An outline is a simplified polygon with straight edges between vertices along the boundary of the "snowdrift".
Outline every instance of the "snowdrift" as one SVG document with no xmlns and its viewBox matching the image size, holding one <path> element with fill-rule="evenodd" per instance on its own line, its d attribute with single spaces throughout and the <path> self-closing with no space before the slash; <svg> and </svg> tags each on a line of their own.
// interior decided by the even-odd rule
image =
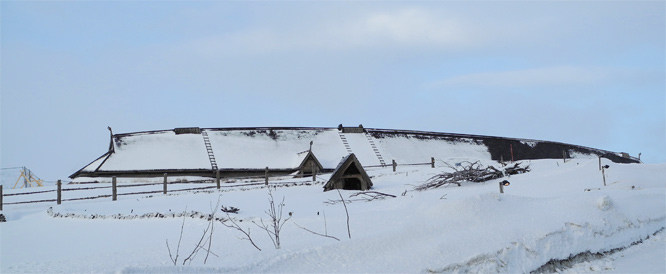
<svg viewBox="0 0 666 274">
<path fill-rule="evenodd" d="M 322 273 L 341 272 L 528 273 L 557 260 L 567 260 L 580 253 L 596 253 L 622 249 L 642 242 L 659 241 L 649 251 L 664 254 L 663 230 L 666 225 L 666 191 L 664 184 L 666 165 L 618 164 L 602 160 L 611 167 L 606 171 L 607 187 L 603 183 L 596 159 L 572 159 L 565 163 L 561 160 L 542 160 L 526 161 L 533 171 L 507 178 L 512 183 L 499 195 L 497 180 L 480 183 L 467 183 L 419 192 L 411 189 L 436 174 L 449 171 L 446 167 L 405 166 L 392 173 L 392 168 L 369 168 L 368 172 L 375 184 L 372 190 L 397 196 L 370 201 L 349 197 L 357 191 L 340 191 L 348 203 L 351 238 L 347 237 L 346 214 L 341 203 L 326 203 L 341 199 L 336 191 L 322 192 L 321 187 L 329 175 L 321 175 L 314 184 L 304 184 L 309 178 L 295 179 L 272 192 L 278 200 L 284 197 L 284 210 L 294 215 L 282 228 L 282 249 L 274 249 L 266 233 L 251 222 L 267 219 L 267 189 L 261 185 L 165 195 L 123 196 L 114 202 L 108 200 L 75 201 L 61 204 L 29 204 L 5 206 L 4 214 L 9 222 L 0 224 L 2 250 L 0 273 L 37 272 L 155 273 L 274 272 Z M 263 251 L 254 249 L 239 232 L 219 224 L 215 226 L 210 259 L 203 265 L 203 255 L 198 255 L 191 264 L 172 266 L 164 241 L 177 242 L 184 221 L 181 254 L 190 252 L 201 236 L 212 209 L 217 219 L 228 217 L 213 207 L 219 199 L 221 205 L 240 208 L 239 214 L 230 214 L 245 229 L 249 229 L 254 240 Z M 573 268 L 578 272 L 596 269 L 607 271 L 632 269 L 617 256 L 582 262 L 587 268 Z M 634 266 L 650 272 L 666 272 L 665 259 L 646 256 L 650 261 L 636 260 L 634 255 Z M 315 235 L 299 227 L 337 237 L 340 241 Z M 485 159 L 484 165 L 497 164 Z"/>
</svg>

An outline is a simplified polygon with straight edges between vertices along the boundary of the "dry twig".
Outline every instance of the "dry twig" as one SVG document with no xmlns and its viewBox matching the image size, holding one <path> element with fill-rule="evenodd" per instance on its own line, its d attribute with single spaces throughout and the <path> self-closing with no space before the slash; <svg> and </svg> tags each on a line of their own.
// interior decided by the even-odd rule
<svg viewBox="0 0 666 274">
<path fill-rule="evenodd" d="M 339 190 L 339 189 L 337 190 L 340 197 L 343 205 L 345 209 L 347 219 L 347 225 L 348 235 L 351 240 L 351 237 L 349 221 L 350 220 L 347 207 L 346 208 L 346 203 Z"/>
<path fill-rule="evenodd" d="M 310 230 L 299 225 L 295 223 L 294 224 L 300 228 L 305 230 L 311 233 L 319 236 L 326 237 L 334 239 L 338 241 L 341 241 L 336 237 L 325 234 L 318 233 Z"/>
<path fill-rule="evenodd" d="M 229 215 L 229 213 L 227 213 L 228 218 L 226 219 L 232 223 L 231 225 L 230 225 L 224 222 L 221 223 L 227 227 L 232 228 L 233 228 L 241 232 L 245 235 L 246 235 L 246 238 L 241 238 L 243 237 L 239 238 L 243 240 L 248 240 L 254 247 L 260 251 L 262 250 L 255 244 L 250 235 L 250 230 L 249 226 L 246 231 L 239 226 Z"/>
</svg>

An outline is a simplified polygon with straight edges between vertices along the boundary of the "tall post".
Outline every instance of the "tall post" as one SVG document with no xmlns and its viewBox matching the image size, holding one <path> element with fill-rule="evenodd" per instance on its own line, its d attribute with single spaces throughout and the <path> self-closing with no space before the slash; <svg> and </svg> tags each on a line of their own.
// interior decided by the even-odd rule
<svg viewBox="0 0 666 274">
<path fill-rule="evenodd" d="M 268 173 L 269 169 L 267 166 L 265 169 L 265 185 L 268 186 Z"/>
<path fill-rule="evenodd" d="M 313 173 L 312 177 L 312 181 L 315 182 L 316 180 L 316 174 L 317 172 L 315 167 L 315 163 L 313 162 L 311 163 L 312 175 Z"/>
<path fill-rule="evenodd" d="M 599 170 L 602 170 L 601 160 L 601 156 L 598 156 L 599 162 Z"/>
<path fill-rule="evenodd" d="M 501 181 L 499 184 L 500 193 L 503 194 L 504 193 L 503 188 L 504 185 Z"/>
<path fill-rule="evenodd" d="M 503 155 L 500 155 L 500 163 L 503 164 Z"/>
<path fill-rule="evenodd" d="M 116 201 L 117 199 L 117 180 L 115 176 L 113 177 L 112 178 L 112 201 Z"/>
<path fill-rule="evenodd" d="M 566 151 L 564 150 L 562 151 L 563 155 L 563 162 L 566 163 Z"/>
<path fill-rule="evenodd" d="M 163 188 L 163 194 L 167 194 L 167 173 L 164 173 Z"/>
<path fill-rule="evenodd" d="M 511 159 L 512 164 L 514 161 L 514 157 L 513 153 L 512 144 L 510 144 Z"/>
<path fill-rule="evenodd" d="M 396 172 L 397 164 L 395 160 L 392 160 L 393 173 L 394 172 Z"/>
<path fill-rule="evenodd" d="M 220 171 L 219 168 L 216 172 L 216 186 L 218 190 L 221 188 L 220 183 Z"/>
<path fill-rule="evenodd" d="M 57 204 L 60 205 L 62 201 L 62 184 L 61 180 L 58 180 L 57 183 Z"/>
<path fill-rule="evenodd" d="M 22 187 L 27 188 L 29 186 L 28 181 L 28 177 L 26 176 L 28 176 L 26 167 L 23 167 L 23 180 L 24 186 Z"/>
<path fill-rule="evenodd" d="M 433 157 L 431 157 L 431 168 L 435 168 L 435 158 Z"/>
<path fill-rule="evenodd" d="M 0 185 L 0 211 L 3 210 L 3 185 Z"/>
<path fill-rule="evenodd" d="M 602 174 L 604 186 L 606 186 L 605 172 L 605 168 L 603 166 L 602 169 Z"/>
</svg>

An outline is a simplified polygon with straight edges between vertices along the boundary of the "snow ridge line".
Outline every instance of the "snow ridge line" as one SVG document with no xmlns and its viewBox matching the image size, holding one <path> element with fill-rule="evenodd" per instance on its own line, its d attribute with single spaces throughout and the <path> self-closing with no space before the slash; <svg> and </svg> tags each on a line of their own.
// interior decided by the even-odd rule
<svg viewBox="0 0 666 274">
<path fill-rule="evenodd" d="M 559 230 L 548 233 L 540 238 L 532 240 L 528 239 L 523 242 L 513 242 L 509 246 L 492 253 L 481 254 L 461 263 L 456 263 L 437 269 L 427 268 L 426 272 L 433 273 L 533 273 L 552 262 L 560 260 L 566 260 L 583 253 L 603 253 L 626 248 L 636 244 L 665 229 L 666 216 L 661 216 L 657 218 L 639 219 L 636 223 L 626 220 L 623 226 L 618 226 L 614 231 L 604 232 L 609 227 L 600 226 L 601 230 L 595 230 L 589 222 L 582 225 L 568 222 Z"/>
<path fill-rule="evenodd" d="M 96 214 L 84 214 L 64 213 L 54 212 L 52 207 L 46 210 L 48 215 L 54 218 L 66 218 L 89 219 L 110 219 L 127 220 L 138 219 L 161 218 L 173 218 L 188 217 L 194 219 L 201 219 L 209 221 L 213 218 L 212 214 L 195 211 L 185 212 L 175 212 L 163 213 L 157 212 L 151 213 L 127 215 L 123 215 L 119 213 L 110 215 Z M 225 222 L 227 218 L 214 217 L 216 221 Z"/>
<path fill-rule="evenodd" d="M 211 220 L 211 214 L 194 211 L 189 212 L 191 213 L 181 212 L 175 212 L 163 213 L 157 212 L 151 213 L 147 213 L 140 215 L 136 214 L 130 215 L 114 214 L 110 215 L 96 214 L 84 214 L 64 213 L 54 212 L 52 207 L 50 207 L 46 210 L 48 215 L 54 218 L 66 218 L 89 219 L 130 219 L 163 218 L 177 218 L 185 216 L 195 219 L 206 219 L 207 221 Z M 324 183 L 318 180 L 317 182 L 292 183 L 278 184 L 272 183 L 267 187 L 290 187 L 305 186 L 320 185 Z M 246 187 L 241 186 L 240 188 L 236 189 L 217 190 L 217 192 L 244 191 L 266 188 L 267 186 L 262 183 L 260 186 Z M 200 193 L 211 193 L 216 191 L 214 189 L 209 191 L 195 191 L 191 194 Z M 216 218 L 216 221 L 224 222 L 227 218 Z M 181 194 L 169 193 L 166 196 L 180 195 Z M 146 198 L 150 198 L 153 196 L 151 195 L 143 197 Z"/>
<path fill-rule="evenodd" d="M 632 243 L 628 246 L 616 248 L 606 251 L 594 253 L 588 251 L 573 255 L 566 259 L 562 260 L 557 260 L 553 259 L 544 265 L 535 270 L 529 273 L 542 273 L 561 272 L 561 270 L 570 268 L 574 265 L 579 263 L 593 260 L 597 260 L 602 258 L 624 250 L 630 247 L 643 243 L 644 240 L 648 240 L 651 236 L 655 236 L 659 233 L 663 232 L 666 228 L 666 227 L 662 227 L 661 229 L 643 239 L 637 241 Z"/>
</svg>

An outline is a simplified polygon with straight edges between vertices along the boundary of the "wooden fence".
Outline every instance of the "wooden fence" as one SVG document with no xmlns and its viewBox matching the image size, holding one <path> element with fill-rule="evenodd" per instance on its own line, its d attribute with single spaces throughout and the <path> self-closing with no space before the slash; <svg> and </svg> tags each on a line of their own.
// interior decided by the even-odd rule
<svg viewBox="0 0 666 274">
<path fill-rule="evenodd" d="M 397 167 L 398 165 L 403 166 L 412 166 L 425 165 L 429 165 L 432 167 L 430 168 L 435 168 L 435 158 L 433 157 L 431 157 L 431 161 L 427 163 L 419 163 L 403 164 L 399 164 L 394 160 L 392 160 L 392 164 L 390 165 L 379 165 L 367 166 L 363 166 L 364 168 L 381 167 L 391 167 L 393 168 L 393 172 L 395 172 L 397 171 Z"/>
<path fill-rule="evenodd" d="M 175 192 L 190 191 L 229 188 L 251 186 L 260 186 L 269 185 L 268 179 L 270 175 L 267 167 L 265 176 L 253 176 L 233 179 L 246 179 L 253 180 L 256 182 L 244 183 L 227 183 L 221 185 L 220 174 L 218 170 L 215 180 L 205 180 L 185 182 L 168 182 L 168 174 L 164 173 L 164 178 L 162 183 L 154 183 L 126 184 L 118 185 L 115 177 L 112 178 L 112 182 L 110 186 L 106 185 L 98 186 L 63 188 L 61 179 L 56 182 L 56 189 L 19 193 L 15 193 L 3 194 L 3 186 L 0 184 L 0 210 L 3 210 L 3 205 L 10 205 L 49 202 L 56 202 L 56 204 L 60 204 L 65 201 L 92 200 L 90 199 L 110 198 L 115 202 L 119 196 L 134 195 L 157 194 L 166 194 L 169 192 Z M 31 200 L 4 203 L 4 197 L 42 194 L 55 192 L 55 198 L 49 199 L 39 199 Z M 96 196 L 91 196 L 68 198 L 63 199 L 62 192 L 86 191 L 102 189 L 110 189 L 111 194 L 100 194 Z M 163 187 L 159 190 L 152 190 L 138 191 L 126 193 L 118 193 L 118 188 L 127 188 L 157 186 L 158 184 Z M 207 184 L 215 182 L 215 185 L 207 185 L 198 187 L 182 188 L 173 189 L 169 190 L 168 185 L 199 183 Z M 401 166 L 430 165 L 433 169 L 435 166 L 435 158 L 431 156 L 431 161 L 427 163 L 399 164 Z M 380 167 L 392 167 L 395 173 L 397 169 L 398 163 L 393 159 L 391 165 L 365 166 L 363 168 Z M 273 185 L 287 185 L 293 181 L 270 183 Z M 312 182 L 316 181 L 316 172 L 312 177 Z M 94 183 L 98 185 L 104 183 Z"/>
<path fill-rule="evenodd" d="M 56 184 L 56 189 L 18 193 L 13 193 L 3 194 L 2 185 L 0 185 L 0 210 L 2 210 L 4 205 L 10 205 L 36 203 L 51 202 L 58 204 L 68 201 L 87 200 L 105 198 L 110 198 L 115 202 L 118 196 L 156 194 L 164 194 L 176 192 L 209 190 L 227 188 L 233 188 L 253 186 L 263 186 L 267 185 L 264 181 L 263 177 L 252 180 L 248 183 L 234 183 L 220 184 L 219 176 L 216 180 L 207 180 L 184 182 L 177 181 L 175 182 L 168 182 L 168 177 L 165 175 L 163 183 L 118 184 L 116 182 L 116 178 L 112 177 L 112 182 L 110 186 L 103 183 L 95 183 L 101 186 L 79 187 L 64 188 L 61 179 Z M 55 198 L 45 199 L 34 199 L 12 202 L 5 202 L 5 197 L 41 195 L 39 194 L 54 193 Z M 104 190 L 109 191 L 105 194 L 100 194 L 92 196 L 89 193 L 83 197 L 63 198 L 63 192 L 92 191 Z M 117 189 L 127 188 L 146 187 L 150 188 L 150 186 L 162 186 L 161 188 L 123 193 L 119 193 Z M 292 181 L 280 181 L 276 183 L 271 183 L 271 185 L 286 185 L 297 182 Z M 194 184 L 202 184 L 202 186 L 192 187 L 181 187 L 185 184 L 189 185 Z M 173 189 L 169 189 L 169 185 L 175 185 L 182 186 Z"/>
</svg>

